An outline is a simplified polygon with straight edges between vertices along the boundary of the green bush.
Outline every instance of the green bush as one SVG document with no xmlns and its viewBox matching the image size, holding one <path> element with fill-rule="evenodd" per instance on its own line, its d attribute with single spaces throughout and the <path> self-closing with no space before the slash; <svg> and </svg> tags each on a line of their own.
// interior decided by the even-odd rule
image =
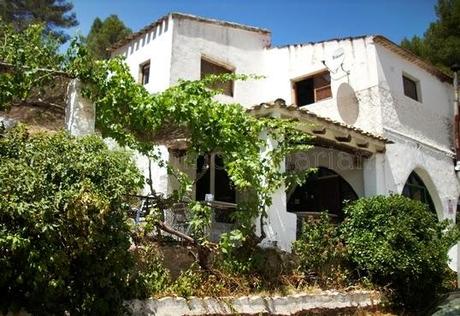
<svg viewBox="0 0 460 316">
<path fill-rule="evenodd" d="M 304 221 L 300 237 L 293 243 L 293 252 L 298 257 L 299 265 L 298 270 L 304 274 L 308 281 L 312 281 L 321 286 L 342 285 L 347 281 L 348 277 L 346 250 L 340 239 L 338 227 L 331 223 L 328 213 L 322 213 L 318 219 L 309 218 Z"/>
<path fill-rule="evenodd" d="M 167 289 L 165 289 L 165 294 L 170 295 L 177 295 L 183 297 L 188 297 L 193 296 L 202 285 L 205 280 L 205 275 L 197 264 L 193 264 L 190 268 L 185 271 L 183 271 L 180 275 L 175 281 L 171 283 Z"/>
<path fill-rule="evenodd" d="M 74 138 L 65 133 L 29 135 L 22 126 L 0 137 L 0 306 L 2 310 L 16 310 L 21 307 L 34 314 L 62 314 L 66 311 L 72 314 L 121 314 L 120 304 L 129 294 L 130 270 L 134 263 L 133 257 L 128 250 L 130 243 L 126 213 L 128 206 L 125 202 L 127 194 L 137 192 L 143 180 L 129 156 L 124 152 L 110 151 L 99 137 L 93 136 Z"/>
<path fill-rule="evenodd" d="M 137 246 L 133 251 L 135 259 L 135 265 L 131 275 L 132 279 L 132 291 L 136 298 L 141 299 L 163 292 L 168 287 L 171 282 L 169 270 L 163 265 L 163 257 L 160 255 L 161 251 L 150 242 L 149 244 L 145 243 L 141 246 Z"/>
<path fill-rule="evenodd" d="M 360 275 L 368 277 L 372 282 L 380 286 L 389 286 L 393 291 L 392 300 L 408 309 L 420 309 L 427 303 L 432 302 L 440 288 L 447 268 L 448 258 L 447 254 L 448 248 L 457 240 L 458 232 L 445 221 L 439 222 L 436 217 L 425 204 L 397 195 L 387 197 L 381 196 L 360 199 L 345 207 L 346 218 L 341 228 L 351 261 L 355 264 Z"/>
</svg>

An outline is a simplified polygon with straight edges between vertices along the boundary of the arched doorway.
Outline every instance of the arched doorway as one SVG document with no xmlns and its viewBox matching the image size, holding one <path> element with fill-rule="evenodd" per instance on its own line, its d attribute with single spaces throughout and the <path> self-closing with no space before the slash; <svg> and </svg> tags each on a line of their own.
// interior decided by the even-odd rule
<svg viewBox="0 0 460 316">
<path fill-rule="evenodd" d="M 432 212 L 436 214 L 436 209 L 434 205 L 433 200 L 425 184 L 421 178 L 413 170 L 409 176 L 405 184 L 403 190 L 401 194 L 409 198 L 420 201 L 426 204 Z"/>
<path fill-rule="evenodd" d="M 348 182 L 335 172 L 329 169 L 323 167 L 319 167 L 316 173 L 310 176 L 303 185 L 299 186 L 287 193 L 287 210 L 295 213 L 299 215 L 314 215 L 320 212 L 327 211 L 337 221 L 343 220 L 343 207 L 345 202 L 358 199 L 358 196 Z"/>
</svg>

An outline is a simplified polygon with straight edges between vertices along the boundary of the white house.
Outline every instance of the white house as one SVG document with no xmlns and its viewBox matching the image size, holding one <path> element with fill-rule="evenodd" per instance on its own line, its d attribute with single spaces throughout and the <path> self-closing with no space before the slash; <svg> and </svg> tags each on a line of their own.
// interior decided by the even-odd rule
<svg viewBox="0 0 460 316">
<path fill-rule="evenodd" d="M 271 115 L 279 117 L 294 117 L 306 122 L 305 132 L 316 136 L 314 150 L 286 159 L 286 168 L 303 168 L 318 167 L 318 173 L 303 185 L 288 192 L 282 187 L 275 193 L 267 224 L 268 236 L 265 241 L 288 251 L 297 233 L 297 219 L 305 215 L 327 209 L 340 220 L 343 201 L 378 194 L 401 193 L 428 203 L 440 219 L 449 218 L 454 219 L 460 190 L 459 179 L 454 169 L 456 159 L 453 147 L 453 120 L 454 112 L 452 79 L 430 64 L 418 58 L 382 36 L 361 36 L 277 47 L 271 45 L 271 32 L 265 29 L 172 12 L 112 47 L 112 56 L 124 55 L 133 76 L 145 85 L 146 90 L 155 93 L 173 85 L 180 79 L 199 79 L 206 74 L 228 72 L 263 75 L 264 79 L 230 83 L 224 86 L 221 100 L 240 103 L 255 115 Z M 210 163 L 211 168 L 195 189 L 198 200 L 211 192 L 220 210 L 230 207 L 238 199 L 223 169 L 219 167 L 219 157 L 214 157 Z M 168 194 L 174 185 L 164 169 L 154 168 L 154 189 Z M 180 167 L 182 158 L 176 156 L 171 148 L 163 145 L 162 150 L 165 159 Z M 227 220 L 225 214 L 221 212 L 216 216 L 216 225 Z M 147 173 L 146 159 L 139 156 L 139 164 Z M 192 173 L 200 171 L 203 161 L 199 161 Z"/>
</svg>

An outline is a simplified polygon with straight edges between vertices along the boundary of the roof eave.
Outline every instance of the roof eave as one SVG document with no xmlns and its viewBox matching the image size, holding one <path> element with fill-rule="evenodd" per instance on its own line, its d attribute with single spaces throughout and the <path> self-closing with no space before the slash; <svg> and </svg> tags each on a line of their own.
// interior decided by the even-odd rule
<svg viewBox="0 0 460 316">
<path fill-rule="evenodd" d="M 393 142 L 381 136 L 368 132 L 356 127 L 337 121 L 325 117 L 319 116 L 304 108 L 299 108 L 294 105 L 286 105 L 285 101 L 281 99 L 277 99 L 276 101 L 268 103 L 264 103 L 254 106 L 247 111 L 256 116 L 277 116 L 282 118 L 293 119 L 306 124 L 302 124 L 300 129 L 314 136 L 320 140 L 323 140 L 331 144 L 334 143 L 339 150 L 343 148 L 348 149 L 348 152 L 360 153 L 364 156 L 371 156 L 372 154 L 385 152 L 385 146 Z"/>
</svg>

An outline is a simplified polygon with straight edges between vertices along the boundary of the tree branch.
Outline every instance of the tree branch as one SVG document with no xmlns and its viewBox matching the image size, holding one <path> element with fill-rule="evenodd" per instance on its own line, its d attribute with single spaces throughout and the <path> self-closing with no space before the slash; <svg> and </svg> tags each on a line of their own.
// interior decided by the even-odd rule
<svg viewBox="0 0 460 316">
<path fill-rule="evenodd" d="M 58 70 L 42 68 L 34 68 L 26 66 L 19 67 L 25 70 L 33 69 L 35 71 L 53 74 L 55 74 L 72 79 L 75 78 L 66 72 Z M 10 63 L 0 61 L 0 72 L 12 73 L 16 66 Z"/>
<path fill-rule="evenodd" d="M 188 243 L 193 245 L 195 246 L 199 246 L 198 242 L 191 237 L 166 225 L 165 223 L 161 221 L 157 221 L 155 225 L 162 230 L 168 233 L 180 238 Z"/>
<path fill-rule="evenodd" d="M 36 107 L 43 108 L 57 112 L 61 114 L 65 113 L 65 107 L 55 103 L 36 100 L 31 101 L 23 100 L 21 101 L 12 103 L 11 106 L 21 106 Z"/>
</svg>

